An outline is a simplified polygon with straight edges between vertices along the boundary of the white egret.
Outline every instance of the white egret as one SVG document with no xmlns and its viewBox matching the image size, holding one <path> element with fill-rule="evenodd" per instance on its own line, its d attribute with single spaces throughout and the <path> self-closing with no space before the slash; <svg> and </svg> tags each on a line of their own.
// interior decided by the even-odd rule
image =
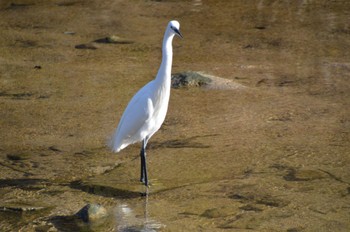
<svg viewBox="0 0 350 232">
<path fill-rule="evenodd" d="M 170 96 L 171 80 L 172 56 L 173 58 L 172 41 L 175 35 L 177 35 L 182 38 L 182 36 L 179 30 L 180 26 L 179 22 L 174 20 L 169 22 L 165 31 L 162 47 L 162 61 L 159 69 L 156 78 L 147 84 L 136 93 L 128 104 L 121 118 L 117 128 L 111 140 L 110 145 L 113 152 L 118 152 L 129 145 L 137 142 L 142 141 L 140 156 L 141 156 L 141 176 L 140 181 L 144 183 L 145 187 L 149 185 L 148 181 L 146 161 L 146 149 L 147 143 L 153 134 L 159 130 L 166 116 Z"/>
</svg>

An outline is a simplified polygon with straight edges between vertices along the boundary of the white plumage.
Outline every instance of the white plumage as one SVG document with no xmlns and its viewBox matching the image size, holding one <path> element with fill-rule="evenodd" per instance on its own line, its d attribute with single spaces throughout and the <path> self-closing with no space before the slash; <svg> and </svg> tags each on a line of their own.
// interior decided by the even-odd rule
<svg viewBox="0 0 350 232">
<path fill-rule="evenodd" d="M 148 185 L 146 162 L 146 154 L 145 150 L 148 141 L 155 132 L 158 131 L 164 121 L 167 112 L 170 95 L 171 79 L 172 53 L 172 41 L 174 36 L 179 35 L 182 39 L 182 36 L 179 30 L 180 24 L 176 21 L 170 21 L 166 29 L 163 40 L 162 53 L 162 61 L 159 69 L 156 78 L 147 84 L 136 93 L 130 101 L 123 114 L 116 130 L 109 144 L 113 152 L 118 152 L 129 145 L 138 142 L 143 141 L 141 152 L 141 180 L 147 187 Z"/>
</svg>

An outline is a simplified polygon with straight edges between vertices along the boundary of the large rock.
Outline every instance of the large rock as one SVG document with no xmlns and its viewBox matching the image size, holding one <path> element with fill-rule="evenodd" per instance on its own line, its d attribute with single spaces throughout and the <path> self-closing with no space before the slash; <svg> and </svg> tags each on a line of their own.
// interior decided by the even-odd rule
<svg viewBox="0 0 350 232">
<path fill-rule="evenodd" d="M 202 72 L 188 71 L 184 71 L 184 72 L 173 74 L 171 78 L 171 84 L 172 88 L 191 87 L 205 87 L 209 89 L 230 90 L 244 89 L 247 88 L 243 85 L 235 82 L 235 81 L 212 75 L 207 74 Z"/>
<path fill-rule="evenodd" d="M 107 211 L 102 205 L 98 204 L 87 204 L 80 210 L 76 213 L 76 217 L 77 216 L 83 220 L 85 222 L 95 222 L 101 219 L 105 219 L 107 216 Z"/>
<path fill-rule="evenodd" d="M 209 84 L 211 81 L 211 79 L 197 72 L 190 71 L 186 71 L 186 72 L 177 73 L 172 75 L 172 86 L 173 88 L 188 87 L 195 87 Z"/>
</svg>

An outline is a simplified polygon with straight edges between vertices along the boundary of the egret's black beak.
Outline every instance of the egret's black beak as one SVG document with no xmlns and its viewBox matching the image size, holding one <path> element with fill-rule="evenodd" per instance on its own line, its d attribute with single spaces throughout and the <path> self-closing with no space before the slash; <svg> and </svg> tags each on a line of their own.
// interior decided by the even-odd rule
<svg viewBox="0 0 350 232">
<path fill-rule="evenodd" d="M 176 34 L 177 35 L 181 38 L 183 38 L 182 34 L 181 33 L 178 29 L 174 29 L 174 31 Z"/>
</svg>

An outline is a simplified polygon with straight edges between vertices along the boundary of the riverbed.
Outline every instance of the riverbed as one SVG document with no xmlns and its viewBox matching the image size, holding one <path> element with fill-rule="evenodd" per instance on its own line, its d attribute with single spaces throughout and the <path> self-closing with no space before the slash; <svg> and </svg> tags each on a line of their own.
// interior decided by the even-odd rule
<svg viewBox="0 0 350 232">
<path fill-rule="evenodd" d="M 277 0 L 227 1 L 202 0 L 128 1 L 98 0 L 78 1 L 59 0 L 49 1 L 34 0 L 4 1 L 0 3 L 0 202 L 0 231 L 190 231 L 350 231 L 350 60 L 350 2 L 314 0 L 282 1 Z M 192 71 L 201 72 L 226 80 L 240 88 L 228 88 L 224 85 L 214 87 L 187 87 L 172 89 L 167 117 L 162 127 L 151 139 L 148 145 L 148 166 L 151 185 L 148 190 L 139 182 L 140 162 L 139 156 L 140 144 L 133 144 L 115 155 L 106 146 L 128 102 L 137 90 L 154 78 L 161 61 L 161 43 L 166 24 L 174 18 L 180 22 L 183 39 L 176 37 L 173 42 L 173 73 Z M 102 223 L 84 223 L 72 216 L 88 203 L 101 205 L 107 209 L 109 217 Z M 114 42 L 107 38 L 119 38 Z"/>
</svg>

